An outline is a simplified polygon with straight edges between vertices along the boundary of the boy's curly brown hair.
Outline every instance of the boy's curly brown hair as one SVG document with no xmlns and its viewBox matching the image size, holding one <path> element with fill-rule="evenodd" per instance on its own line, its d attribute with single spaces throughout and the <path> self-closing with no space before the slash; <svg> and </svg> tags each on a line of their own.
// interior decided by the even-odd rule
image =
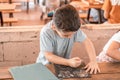
<svg viewBox="0 0 120 80">
<path fill-rule="evenodd" d="M 56 26 L 58 30 L 61 30 L 65 32 L 77 31 L 80 27 L 81 26 L 80 19 L 79 15 L 77 11 L 73 6 L 68 4 L 69 5 L 65 5 L 61 7 L 56 10 L 53 16 L 53 22 L 55 26 Z"/>
</svg>

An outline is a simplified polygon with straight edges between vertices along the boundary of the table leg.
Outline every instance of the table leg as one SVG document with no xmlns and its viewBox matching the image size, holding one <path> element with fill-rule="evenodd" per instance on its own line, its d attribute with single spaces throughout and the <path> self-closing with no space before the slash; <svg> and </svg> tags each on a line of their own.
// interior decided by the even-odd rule
<svg viewBox="0 0 120 80">
<path fill-rule="evenodd" d="M 27 14 L 29 11 L 29 1 L 27 1 Z"/>
<path fill-rule="evenodd" d="M 0 12 L 0 14 L 1 26 L 3 26 L 3 19 L 2 12 Z"/>
<path fill-rule="evenodd" d="M 89 8 L 87 16 L 87 20 L 89 21 L 90 17 L 90 13 L 91 9 Z"/>
<path fill-rule="evenodd" d="M 13 13 L 9 13 L 9 17 L 13 17 Z M 12 0 L 9 0 L 9 4 L 12 4 Z"/>
<path fill-rule="evenodd" d="M 37 0 L 38 5 L 39 4 L 39 0 Z"/>
<path fill-rule="evenodd" d="M 98 13 L 98 17 L 99 17 L 98 23 L 101 24 L 102 22 L 102 20 L 101 9 L 97 9 Z"/>
<path fill-rule="evenodd" d="M 34 4 L 39 4 L 39 0 L 34 0 Z"/>
<path fill-rule="evenodd" d="M 13 17 L 13 13 L 9 13 L 9 17 Z"/>
<path fill-rule="evenodd" d="M 87 16 L 87 21 L 89 24 L 90 14 L 91 8 L 89 8 Z"/>
<path fill-rule="evenodd" d="M 12 2 L 12 0 L 9 0 L 10 5 Z"/>
<path fill-rule="evenodd" d="M 68 0 L 65 0 L 65 4 L 69 3 L 68 2 Z"/>
</svg>

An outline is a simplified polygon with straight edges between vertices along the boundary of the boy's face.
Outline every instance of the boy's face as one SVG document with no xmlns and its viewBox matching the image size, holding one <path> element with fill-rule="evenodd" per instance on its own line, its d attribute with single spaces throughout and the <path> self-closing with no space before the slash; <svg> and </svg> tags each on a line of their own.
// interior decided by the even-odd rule
<svg viewBox="0 0 120 80">
<path fill-rule="evenodd" d="M 71 38 L 73 35 L 74 34 L 77 32 L 65 32 L 61 30 L 59 30 L 55 27 L 54 26 L 54 31 L 62 38 Z"/>
</svg>

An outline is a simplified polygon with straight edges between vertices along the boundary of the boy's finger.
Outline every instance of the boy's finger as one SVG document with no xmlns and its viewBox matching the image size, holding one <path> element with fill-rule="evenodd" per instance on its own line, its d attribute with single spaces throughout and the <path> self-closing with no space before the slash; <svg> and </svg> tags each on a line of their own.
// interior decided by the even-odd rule
<svg viewBox="0 0 120 80">
<path fill-rule="evenodd" d="M 86 72 L 89 72 L 91 68 L 89 66 L 86 70 Z"/>
<path fill-rule="evenodd" d="M 78 60 L 82 60 L 78 57 L 75 57 L 74 59 Z"/>
<path fill-rule="evenodd" d="M 87 64 L 84 68 L 86 68 L 84 69 L 88 68 L 88 66 Z"/>
<path fill-rule="evenodd" d="M 90 74 L 95 73 L 96 73 L 96 70 L 95 69 L 91 69 L 90 72 Z"/>
</svg>

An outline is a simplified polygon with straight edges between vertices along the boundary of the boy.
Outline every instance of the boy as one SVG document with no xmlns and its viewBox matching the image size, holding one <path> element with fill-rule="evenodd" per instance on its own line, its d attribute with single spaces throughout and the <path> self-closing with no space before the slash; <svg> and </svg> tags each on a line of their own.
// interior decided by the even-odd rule
<svg viewBox="0 0 120 80">
<path fill-rule="evenodd" d="M 45 26 L 41 31 L 40 36 L 40 50 L 41 50 L 39 55 L 37 59 L 37 62 L 40 62 L 46 65 L 51 62 L 52 63 L 57 64 L 64 65 L 72 67 L 78 67 L 81 63 L 81 59 L 78 57 L 69 58 L 72 47 L 74 42 L 82 42 L 85 46 L 87 50 L 89 53 L 90 62 L 87 64 L 85 68 L 88 68 L 86 69 L 87 73 L 89 70 L 91 74 L 92 73 L 96 74 L 98 70 L 98 72 L 100 72 L 96 59 L 95 51 L 93 46 L 91 42 L 83 32 L 79 29 L 80 27 L 80 20 L 79 15 L 75 8 L 73 6 L 69 5 L 64 5 L 56 10 L 53 16 L 53 21 L 52 21 Z"/>
</svg>

